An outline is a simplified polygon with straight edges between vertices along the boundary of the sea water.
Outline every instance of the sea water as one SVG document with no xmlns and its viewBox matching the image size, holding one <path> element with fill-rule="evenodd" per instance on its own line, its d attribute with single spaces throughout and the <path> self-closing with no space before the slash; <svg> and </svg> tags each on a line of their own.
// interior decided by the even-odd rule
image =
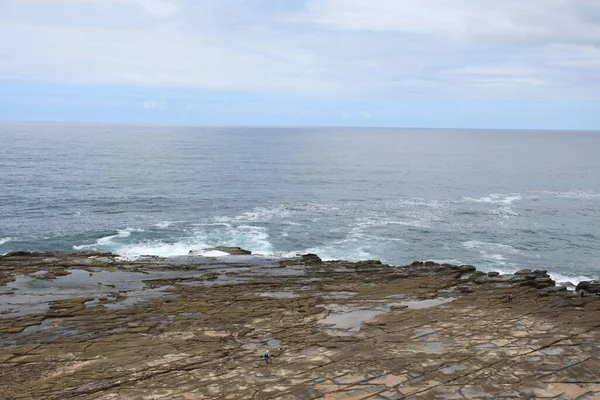
<svg viewBox="0 0 600 400">
<path fill-rule="evenodd" d="M 600 276 L 600 132 L 391 129 L 214 127 L 39 123 L 0 123 L 0 254 L 17 250 L 110 251 L 132 258 L 142 255 L 174 256 L 218 245 L 239 246 L 259 254 L 280 255 L 313 252 L 326 259 L 376 259 L 399 265 L 419 260 L 472 264 L 484 270 L 512 272 L 522 268 L 547 269 L 556 280 L 576 282 Z"/>
</svg>

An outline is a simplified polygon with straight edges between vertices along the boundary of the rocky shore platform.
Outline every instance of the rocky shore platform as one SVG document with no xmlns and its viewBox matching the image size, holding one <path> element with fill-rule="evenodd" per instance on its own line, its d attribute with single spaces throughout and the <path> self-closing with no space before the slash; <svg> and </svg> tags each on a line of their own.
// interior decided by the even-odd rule
<svg viewBox="0 0 600 400">
<path fill-rule="evenodd" d="M 377 262 L 322 261 L 314 254 L 285 259 L 265 258 L 234 248 L 221 248 L 168 259 L 145 257 L 131 262 L 109 253 L 11 253 L 0 257 L 0 399 L 382 399 L 479 399 L 483 398 L 600 399 L 600 296 L 584 295 L 556 286 L 544 271 L 521 271 L 513 276 L 479 272 L 475 267 L 419 262 L 404 266 L 391 266 Z M 272 356 L 270 363 L 260 358 L 267 349 Z"/>
</svg>

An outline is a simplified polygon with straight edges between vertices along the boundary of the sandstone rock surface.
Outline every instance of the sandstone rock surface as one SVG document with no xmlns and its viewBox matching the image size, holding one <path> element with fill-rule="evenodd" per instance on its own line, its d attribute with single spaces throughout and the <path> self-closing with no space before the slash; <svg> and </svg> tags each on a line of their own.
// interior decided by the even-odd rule
<svg viewBox="0 0 600 400">
<path fill-rule="evenodd" d="M 166 259 L 146 257 L 132 263 L 106 253 L 13 253 L 0 258 L 0 399 L 8 399 L 354 399 L 509 399 L 516 398 L 589 399 L 600 398 L 600 296 L 582 297 L 553 285 L 544 271 L 526 271 L 517 275 L 476 274 L 475 267 L 421 262 L 397 268 L 377 261 L 358 262 L 322 261 L 316 254 L 276 260 L 239 253 L 223 261 L 195 256 Z M 259 357 L 268 349 L 273 356 L 271 363 L 264 363 Z M 513 293 L 514 303 L 507 303 L 507 293 Z"/>
</svg>

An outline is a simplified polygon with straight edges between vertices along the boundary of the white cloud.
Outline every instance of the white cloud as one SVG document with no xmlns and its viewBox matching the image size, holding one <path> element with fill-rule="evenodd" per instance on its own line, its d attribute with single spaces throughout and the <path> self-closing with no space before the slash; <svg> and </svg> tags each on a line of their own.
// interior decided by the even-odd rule
<svg viewBox="0 0 600 400">
<path fill-rule="evenodd" d="M 383 0 L 308 0 L 308 12 L 303 16 L 305 20 L 343 30 L 390 31 L 418 33 L 473 40 L 491 40 L 518 42 L 543 41 L 588 43 L 595 44 L 600 43 L 600 3 L 594 0 L 532 0 L 528 1 L 516 0 Z"/>
<path fill-rule="evenodd" d="M 168 104 L 164 101 L 160 100 L 161 101 L 151 100 L 147 100 L 142 103 L 142 108 L 146 110 L 151 110 L 153 111 L 158 110 L 162 110 L 166 109 L 167 105 Z"/>
<path fill-rule="evenodd" d="M 1 0 L 0 9 L 0 80 L 21 80 L 162 87 L 187 87 L 206 90 L 228 90 L 332 97 L 409 96 L 526 96 L 544 99 L 563 96 L 586 97 L 599 95 L 600 69 L 596 67 L 600 59 L 600 2 L 593 0 L 418 0 L 306 0 L 291 2 L 264 0 L 208 0 L 200 2 L 189 0 Z"/>
</svg>

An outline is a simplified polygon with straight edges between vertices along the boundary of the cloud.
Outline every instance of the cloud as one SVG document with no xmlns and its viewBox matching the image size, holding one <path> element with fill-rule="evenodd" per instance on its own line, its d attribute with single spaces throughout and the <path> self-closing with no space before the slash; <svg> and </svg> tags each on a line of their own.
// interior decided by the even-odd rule
<svg viewBox="0 0 600 400">
<path fill-rule="evenodd" d="M 534 0 L 525 2 L 520 0 L 432 0 L 410 1 L 386 0 L 308 0 L 307 11 L 303 18 L 307 21 L 343 30 L 381 31 L 386 32 L 404 32 L 437 35 L 450 38 L 476 41 L 525 42 L 595 44 L 600 43 L 600 3 L 594 0 Z"/>
<path fill-rule="evenodd" d="M 595 0 L 418 0 L 300 0 L 291 2 L 264 0 L 208 0 L 200 2 L 189 0 L 4 0 L 0 6 L 0 80 L 59 82 L 72 84 L 125 85 L 148 87 L 182 87 L 203 90 L 334 98 L 439 97 L 488 98 L 507 97 L 539 99 L 568 97 L 585 98 L 600 96 L 600 3 Z"/>
<path fill-rule="evenodd" d="M 146 110 L 150 110 L 153 111 L 158 110 L 162 110 L 166 109 L 167 105 L 166 101 L 147 100 L 142 103 L 142 108 Z"/>
</svg>

